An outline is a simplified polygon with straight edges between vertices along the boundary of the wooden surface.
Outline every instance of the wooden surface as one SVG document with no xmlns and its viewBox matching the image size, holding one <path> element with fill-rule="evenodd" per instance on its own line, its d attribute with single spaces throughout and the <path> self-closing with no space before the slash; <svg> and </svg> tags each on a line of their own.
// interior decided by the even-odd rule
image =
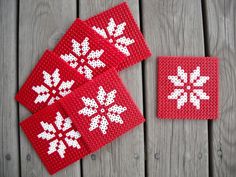
<svg viewBox="0 0 236 177">
<path fill-rule="evenodd" d="M 207 32 L 207 36 L 206 40 L 208 41 L 207 55 L 218 56 L 221 58 L 220 65 L 220 102 L 221 118 L 220 120 L 211 122 L 210 126 L 211 130 L 210 137 L 211 156 L 212 160 L 210 164 L 212 168 L 212 176 L 220 177 L 225 176 L 236 177 L 236 32 L 235 34 L 236 28 L 236 1 L 224 0 L 226 1 L 214 0 L 207 0 L 205 3 L 206 12 Z"/>
<path fill-rule="evenodd" d="M 144 63 L 145 91 L 146 114 L 147 124 L 146 128 L 147 146 L 147 172 L 148 176 L 153 177 L 159 176 L 162 177 L 167 176 L 190 177 L 203 177 L 209 175 L 208 158 L 208 132 L 207 121 L 187 120 L 161 120 L 156 118 L 156 100 L 153 99 L 153 95 L 156 95 L 157 66 L 156 61 L 156 57 L 159 55 L 177 55 L 181 56 L 186 55 L 196 55 L 204 56 L 204 45 L 201 0 L 183 0 L 173 1 L 159 0 L 158 2 L 154 0 L 150 0 L 148 1 L 143 1 L 143 29 L 145 37 L 153 53 L 152 57 Z"/>
<path fill-rule="evenodd" d="M 17 90 L 17 32 L 17 5 L 16 1 L 0 0 L 0 176 L 9 177 L 20 177 L 19 154 L 19 143 L 18 126 L 17 105 L 14 99 L 14 96 Z"/>
<path fill-rule="evenodd" d="M 121 72 L 120 75 L 133 98 L 146 118 L 146 123 L 131 131 L 95 153 L 61 171 L 53 176 L 94 177 L 142 177 L 147 176 L 154 177 L 236 177 L 236 55 L 235 51 L 236 45 L 235 35 L 236 21 L 236 0 L 145 0 L 141 1 L 129 0 L 128 3 L 137 22 L 140 26 L 153 54 L 151 58 Z M 50 176 L 43 165 L 18 125 L 19 121 L 24 119 L 31 114 L 22 106 L 16 104 L 14 97 L 17 90 L 22 84 L 46 48 L 52 49 L 68 27 L 76 17 L 85 19 L 118 4 L 122 0 L 36 0 L 0 0 L 0 177 L 33 177 Z M 221 116 L 219 120 L 215 121 L 171 120 L 160 120 L 156 118 L 156 78 L 157 74 L 156 65 L 156 57 L 162 55 L 173 55 L 218 56 L 220 60 L 220 106 Z"/>
</svg>

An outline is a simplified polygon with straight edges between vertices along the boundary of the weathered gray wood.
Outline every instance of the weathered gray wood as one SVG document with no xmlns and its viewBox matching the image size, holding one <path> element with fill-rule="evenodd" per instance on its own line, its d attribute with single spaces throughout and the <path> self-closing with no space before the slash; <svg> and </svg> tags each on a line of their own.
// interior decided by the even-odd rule
<svg viewBox="0 0 236 177">
<path fill-rule="evenodd" d="M 141 125 L 130 132 L 124 135 L 110 144 L 106 146 L 91 156 L 89 156 L 83 160 L 83 172 L 84 176 L 95 177 L 95 176 L 106 177 L 120 176 L 133 177 L 140 177 L 144 176 L 144 141 L 143 126 Z M 140 63 L 130 68 L 129 68 L 121 73 L 121 77 L 141 111 L 143 110 L 142 81 L 142 76 L 141 63 Z M 116 5 L 120 2 L 122 2 L 121 0 L 111 1 L 107 0 L 103 1 L 98 0 L 96 1 L 80 0 L 79 9 L 79 16 L 83 19 L 89 18 L 89 17 L 107 9 Z M 137 22 L 139 22 L 139 9 L 138 2 L 134 0 L 127 1 L 135 17 Z"/>
<path fill-rule="evenodd" d="M 18 148 L 19 144 L 18 137 L 18 124 L 17 109 L 17 105 L 15 101 L 14 96 L 16 92 L 17 84 L 17 27 L 17 0 L 1 0 L 0 3 L 0 176 L 5 177 L 19 176 L 19 153 Z"/>
<path fill-rule="evenodd" d="M 181 120 L 161 120 L 156 118 L 156 96 L 157 74 L 156 57 L 162 55 L 204 55 L 204 49 L 203 30 L 201 4 L 201 0 L 180 0 L 176 1 L 170 0 L 149 0 L 147 1 L 142 1 L 143 17 L 143 28 L 145 37 L 151 47 L 153 53 L 153 57 L 145 62 L 145 102 L 147 125 L 147 174 L 151 177 L 158 176 L 162 177 L 166 176 L 171 177 L 206 177 L 209 175 L 208 168 L 208 138 L 207 121 Z"/>
<path fill-rule="evenodd" d="M 212 143 L 211 141 L 212 169 L 211 167 L 213 177 L 220 177 L 224 176 L 231 177 L 236 177 L 236 107 L 236 51 L 236 37 L 235 33 L 236 29 L 236 21 L 235 17 L 236 11 L 236 0 L 226 0 L 222 1 L 218 0 L 207 0 L 205 6 L 206 4 L 207 25 L 208 29 L 206 39 L 209 45 L 208 52 L 209 56 L 218 56 L 220 60 L 220 119 L 216 121 L 212 121 L 212 131 L 211 135 Z"/>
<path fill-rule="evenodd" d="M 19 35 L 19 85 L 21 86 L 28 76 L 38 60 L 45 50 L 48 47 L 52 49 L 56 42 L 62 35 L 61 33 L 65 31 L 76 17 L 76 0 L 71 0 L 67 1 L 61 0 L 39 0 L 35 1 L 29 0 L 21 0 L 19 6 L 20 4 Z M 21 129 L 21 139 L 21 172 L 23 177 L 42 176 L 50 176 L 24 134 Z M 76 163 L 56 174 L 55 176 L 80 176 L 80 163 L 76 161 Z M 20 109 L 20 119 L 22 120 L 29 116 L 30 114 L 26 109 L 21 106 Z"/>
</svg>

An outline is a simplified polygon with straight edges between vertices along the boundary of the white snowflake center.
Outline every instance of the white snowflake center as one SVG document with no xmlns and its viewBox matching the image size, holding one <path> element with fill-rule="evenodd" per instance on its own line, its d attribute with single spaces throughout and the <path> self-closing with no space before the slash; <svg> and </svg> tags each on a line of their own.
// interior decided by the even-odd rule
<svg viewBox="0 0 236 177">
<path fill-rule="evenodd" d="M 83 63 L 86 61 L 83 59 L 80 60 L 82 64 Z"/>
<path fill-rule="evenodd" d="M 60 133 L 57 135 L 60 137 L 62 137 L 62 134 Z"/>
<path fill-rule="evenodd" d="M 211 78 L 208 76 L 201 76 L 200 73 L 200 68 L 198 65 L 196 68 L 192 73 L 191 72 L 189 78 L 188 75 L 181 67 L 182 66 L 178 66 L 177 69 L 177 75 L 175 76 L 168 76 L 168 78 L 174 85 L 176 87 L 173 92 L 169 95 L 168 94 L 168 99 L 172 99 L 177 100 L 177 109 L 181 109 L 181 107 L 185 105 L 188 101 L 188 100 L 197 108 L 195 109 L 200 109 L 200 100 L 209 100 L 210 97 L 203 91 L 203 88 L 204 84 Z"/>
</svg>

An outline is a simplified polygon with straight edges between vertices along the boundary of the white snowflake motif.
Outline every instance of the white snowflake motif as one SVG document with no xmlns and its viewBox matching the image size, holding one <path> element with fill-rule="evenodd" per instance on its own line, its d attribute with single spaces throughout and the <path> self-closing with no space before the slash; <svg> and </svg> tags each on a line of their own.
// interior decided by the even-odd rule
<svg viewBox="0 0 236 177">
<path fill-rule="evenodd" d="M 181 107 L 185 105 L 184 104 L 188 102 L 188 98 L 189 96 L 189 101 L 197 108 L 195 109 L 200 109 L 200 100 L 209 100 L 210 97 L 204 92 L 202 87 L 207 81 L 211 77 L 207 76 L 201 76 L 200 73 L 200 68 L 198 65 L 196 68 L 191 74 L 190 72 L 189 82 L 188 79 L 188 75 L 179 65 L 177 68 L 177 76 L 168 76 L 168 79 L 173 83 L 176 88 L 168 97 L 168 99 L 172 99 L 177 100 L 177 109 L 181 109 Z"/>
<path fill-rule="evenodd" d="M 116 48 L 118 49 L 127 56 L 130 56 L 130 53 L 127 47 L 132 44 L 136 42 L 135 41 L 134 39 L 126 38 L 128 37 L 124 36 L 124 32 L 126 24 L 126 22 L 121 23 L 118 25 L 117 26 L 113 18 L 110 18 L 107 26 L 106 29 L 102 29 L 98 27 L 94 26 L 92 28 L 99 34 L 106 39 L 111 43 L 114 43 Z"/>
<path fill-rule="evenodd" d="M 68 117 L 64 119 L 60 113 L 61 112 L 57 112 L 56 115 L 56 119 L 54 123 L 49 123 L 42 121 L 40 123 L 44 131 L 37 135 L 38 138 L 49 141 L 49 147 L 47 152 L 49 155 L 55 152 L 57 152 L 61 158 L 65 158 L 65 150 L 69 147 L 80 149 L 81 147 L 77 141 L 81 136 L 79 132 L 74 130 L 72 127 L 72 122 L 70 118 Z"/>
<path fill-rule="evenodd" d="M 44 102 L 48 102 L 48 105 L 50 105 L 56 101 L 54 100 L 59 100 L 60 98 L 65 96 L 70 93 L 71 93 L 71 88 L 73 85 L 75 81 L 74 80 L 68 81 L 61 81 L 60 77 L 59 70 L 57 67 L 53 73 L 54 74 L 49 74 L 48 72 L 44 71 L 43 72 L 43 76 L 44 82 L 42 85 L 38 86 L 34 86 L 33 85 L 32 90 L 35 91 L 38 95 L 34 101 L 35 104 Z"/>
<path fill-rule="evenodd" d="M 93 74 L 92 74 L 94 69 L 97 68 L 105 67 L 106 65 L 100 59 L 104 51 L 103 49 L 97 50 L 90 50 L 89 43 L 89 39 L 90 38 L 86 37 L 85 38 L 80 45 L 76 40 L 72 39 L 73 54 L 72 53 L 68 54 L 62 55 L 60 57 L 69 64 L 72 68 L 76 68 L 79 73 L 83 75 L 88 79 L 91 80 L 93 76 Z"/>
<path fill-rule="evenodd" d="M 116 123 L 123 124 L 123 121 L 120 115 L 122 113 L 127 110 L 127 108 L 119 105 L 115 104 L 115 94 L 118 92 L 114 89 L 108 93 L 105 92 L 104 88 L 100 85 L 99 90 L 96 99 L 97 101 L 94 99 L 82 97 L 82 100 L 85 106 L 85 107 L 78 112 L 78 114 L 83 115 L 90 117 L 92 116 L 91 122 L 90 124 L 89 131 L 93 131 L 94 129 L 99 128 L 103 134 L 106 134 L 107 132 L 109 122 L 108 121 Z"/>
</svg>

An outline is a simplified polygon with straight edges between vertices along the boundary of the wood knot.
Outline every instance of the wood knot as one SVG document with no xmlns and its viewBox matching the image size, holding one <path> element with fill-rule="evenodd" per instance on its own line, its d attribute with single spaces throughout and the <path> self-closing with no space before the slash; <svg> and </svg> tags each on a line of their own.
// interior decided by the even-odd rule
<svg viewBox="0 0 236 177">
<path fill-rule="evenodd" d="M 49 49 L 53 49 L 63 35 L 65 33 L 62 31 L 58 31 L 54 32 L 51 36 L 48 41 L 48 47 Z"/>
</svg>

